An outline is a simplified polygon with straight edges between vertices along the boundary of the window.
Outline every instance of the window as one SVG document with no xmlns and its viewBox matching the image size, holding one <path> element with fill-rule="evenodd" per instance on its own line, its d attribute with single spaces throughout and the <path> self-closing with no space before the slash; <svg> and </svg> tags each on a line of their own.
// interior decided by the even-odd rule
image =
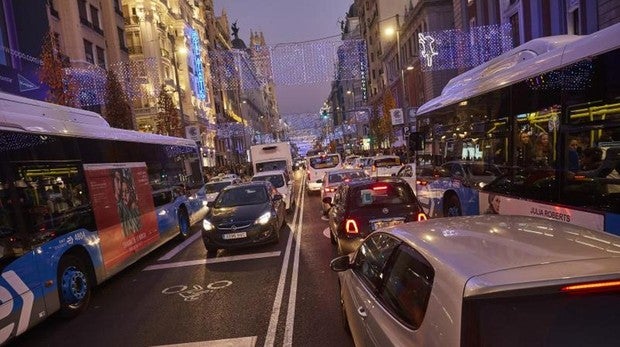
<svg viewBox="0 0 620 347">
<path fill-rule="evenodd" d="M 57 18 L 59 18 L 59 15 L 57 9 L 55 7 L 55 3 L 54 5 L 55 0 L 49 0 L 49 4 L 50 12 L 51 15 Z"/>
<path fill-rule="evenodd" d="M 91 5 L 90 7 L 91 23 L 93 24 L 93 28 L 97 29 L 101 29 L 99 18 L 99 12 L 97 8 Z"/>
<path fill-rule="evenodd" d="M 94 64 L 93 48 L 93 44 L 89 41 L 88 40 L 84 40 L 83 43 L 84 43 L 84 47 L 85 59 L 86 61 L 92 64 Z"/>
<path fill-rule="evenodd" d="M 88 18 L 87 13 L 86 0 L 77 0 L 79 15 L 81 23 L 86 24 L 88 24 Z"/>
<path fill-rule="evenodd" d="M 382 301 L 388 309 L 393 314 L 402 322 L 413 329 L 419 328 L 423 320 L 430 296 L 434 278 L 434 269 L 423 256 L 408 246 L 402 245 L 394 253 L 393 260 L 387 268 L 383 271 L 386 279 L 382 289 L 379 295 Z"/>
<path fill-rule="evenodd" d="M 123 50 L 127 50 L 127 46 L 125 40 L 125 34 L 123 29 L 119 27 L 117 27 L 117 31 L 119 42 L 120 48 Z"/>
<path fill-rule="evenodd" d="M 520 33 L 519 22 L 519 15 L 520 14 L 516 13 L 511 16 L 510 16 L 509 20 L 511 25 L 511 33 L 513 45 L 515 47 L 519 45 L 520 43 L 520 38 L 519 31 Z"/>
<path fill-rule="evenodd" d="M 370 290 L 374 292 L 380 288 L 383 276 L 382 272 L 393 251 L 400 243 L 400 241 L 389 235 L 382 233 L 375 233 L 364 241 L 356 254 L 353 269 L 368 286 Z"/>
<path fill-rule="evenodd" d="M 97 57 L 97 65 L 100 67 L 105 69 L 106 66 L 105 61 L 105 53 L 104 49 L 98 46 L 96 47 Z"/>
</svg>

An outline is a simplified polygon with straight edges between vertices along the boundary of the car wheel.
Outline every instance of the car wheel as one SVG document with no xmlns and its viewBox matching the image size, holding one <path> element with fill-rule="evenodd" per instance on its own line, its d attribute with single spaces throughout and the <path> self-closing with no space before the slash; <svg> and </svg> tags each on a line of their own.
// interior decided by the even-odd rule
<svg viewBox="0 0 620 347">
<path fill-rule="evenodd" d="M 280 241 L 281 228 L 275 228 L 274 227 L 273 232 L 275 235 L 274 241 L 273 242 L 274 244 L 278 244 Z"/>
<path fill-rule="evenodd" d="M 179 232 L 179 236 L 181 239 L 185 239 L 189 236 L 190 230 L 190 224 L 188 215 L 187 211 L 183 208 L 182 208 L 180 209 L 179 210 L 178 216 Z"/>
<path fill-rule="evenodd" d="M 82 260 L 77 256 L 69 254 L 62 257 L 59 263 L 57 277 L 60 305 L 60 315 L 67 318 L 75 317 L 87 307 L 91 297 L 91 287 L 89 270 Z"/>
<path fill-rule="evenodd" d="M 342 246 L 339 240 L 335 241 L 337 242 L 337 254 L 340 255 L 345 255 L 344 250 L 343 252 Z"/>
<path fill-rule="evenodd" d="M 213 258 L 217 256 L 218 248 L 212 246 L 208 246 L 206 247 L 207 253 L 207 258 Z"/>
<path fill-rule="evenodd" d="M 335 245 L 337 244 L 337 240 L 333 233 L 331 232 L 331 228 L 330 231 L 330 238 L 331 244 Z"/>
<path fill-rule="evenodd" d="M 340 283 L 339 282 L 340 295 L 340 299 L 341 317 L 343 326 L 348 335 L 351 335 L 351 332 L 350 327 L 348 322 L 348 318 L 344 304 L 344 301 L 342 297 L 342 291 Z"/>
<path fill-rule="evenodd" d="M 443 209 L 443 213 L 444 217 L 460 216 L 462 215 L 462 211 L 460 201 L 457 195 L 456 194 L 452 194 L 444 198 Z"/>
</svg>

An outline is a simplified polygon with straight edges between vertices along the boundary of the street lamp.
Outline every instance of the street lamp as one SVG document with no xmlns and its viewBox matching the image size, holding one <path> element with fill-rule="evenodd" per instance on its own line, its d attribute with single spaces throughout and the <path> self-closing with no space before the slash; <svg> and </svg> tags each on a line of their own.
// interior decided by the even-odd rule
<svg viewBox="0 0 620 347">
<path fill-rule="evenodd" d="M 172 34 L 167 34 L 170 40 L 172 45 L 172 62 L 174 70 L 176 85 L 176 91 L 178 95 L 179 99 L 179 108 L 181 120 L 181 125 L 183 133 L 183 137 L 186 137 L 185 132 L 186 134 L 186 127 L 185 116 L 183 108 L 183 103 L 180 84 L 178 69 L 176 41 L 176 37 Z M 179 53 L 184 53 L 188 50 L 184 47 L 179 48 Z"/>
<path fill-rule="evenodd" d="M 409 118 L 407 113 L 405 109 L 406 105 L 405 96 L 405 89 L 404 70 L 401 57 L 400 48 L 400 31 L 399 14 L 395 14 L 396 24 L 396 28 L 389 27 L 385 29 L 385 34 L 389 36 L 393 35 L 395 32 L 396 38 L 396 49 L 397 67 L 400 73 L 401 90 L 399 101 L 399 105 L 403 112 L 404 124 L 404 128 L 409 128 Z M 406 159 L 408 163 L 410 160 L 410 152 L 407 148 L 406 155 Z M 412 66 L 408 66 L 407 69 L 408 71 L 414 68 Z M 404 138 L 404 131 L 403 133 L 403 140 Z"/>
</svg>

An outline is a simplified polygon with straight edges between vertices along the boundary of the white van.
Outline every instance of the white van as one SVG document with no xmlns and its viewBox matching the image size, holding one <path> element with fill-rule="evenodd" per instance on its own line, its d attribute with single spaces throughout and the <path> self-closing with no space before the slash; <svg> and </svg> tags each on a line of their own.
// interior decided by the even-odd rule
<svg viewBox="0 0 620 347">
<path fill-rule="evenodd" d="M 250 149 L 251 160 L 254 174 L 265 171 L 282 170 L 286 171 L 289 176 L 292 172 L 293 159 L 292 156 L 291 147 L 289 142 L 281 142 L 279 143 L 260 144 L 251 146 Z"/>
<path fill-rule="evenodd" d="M 329 153 L 306 157 L 307 178 L 306 187 L 309 193 L 314 192 L 320 192 L 322 185 L 322 179 L 326 171 L 336 169 L 340 169 L 343 167 L 340 155 L 336 153 Z"/>
</svg>

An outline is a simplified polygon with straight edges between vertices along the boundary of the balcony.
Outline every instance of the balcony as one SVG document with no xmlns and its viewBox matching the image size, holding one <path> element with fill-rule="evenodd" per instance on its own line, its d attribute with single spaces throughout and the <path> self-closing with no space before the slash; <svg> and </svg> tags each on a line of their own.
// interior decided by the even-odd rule
<svg viewBox="0 0 620 347">
<path fill-rule="evenodd" d="M 130 54 L 142 54 L 143 52 L 143 47 L 141 46 L 129 46 L 127 47 Z"/>
</svg>

